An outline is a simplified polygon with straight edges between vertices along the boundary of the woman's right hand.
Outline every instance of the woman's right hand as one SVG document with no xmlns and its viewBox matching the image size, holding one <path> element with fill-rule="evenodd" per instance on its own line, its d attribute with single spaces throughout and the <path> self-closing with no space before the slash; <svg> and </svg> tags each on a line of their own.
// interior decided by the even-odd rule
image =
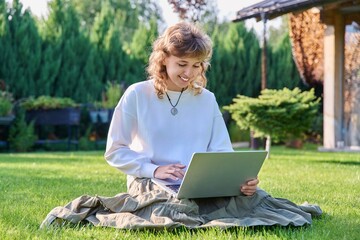
<svg viewBox="0 0 360 240">
<path fill-rule="evenodd" d="M 185 173 L 185 172 L 183 169 L 187 166 L 180 164 L 169 164 L 171 165 L 159 166 L 154 172 L 154 177 L 160 179 L 171 179 L 175 181 L 176 181 L 183 178 Z"/>
</svg>

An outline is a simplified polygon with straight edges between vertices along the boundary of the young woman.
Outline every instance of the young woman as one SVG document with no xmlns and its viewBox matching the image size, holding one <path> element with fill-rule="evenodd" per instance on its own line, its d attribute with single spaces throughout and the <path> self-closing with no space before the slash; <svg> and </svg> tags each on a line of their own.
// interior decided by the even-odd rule
<svg viewBox="0 0 360 240">
<path fill-rule="evenodd" d="M 169 227 L 186 226 L 192 228 L 196 227 L 219 226 L 292 225 L 299 226 L 311 223 L 311 215 L 321 215 L 320 207 L 310 205 L 298 206 L 287 200 L 273 198 L 257 187 L 259 180 L 254 178 L 238 188 L 242 195 L 234 197 L 182 200 L 176 199 L 152 182 L 151 178 L 179 180 L 183 178 L 185 169 L 194 152 L 206 152 L 233 151 L 225 124 L 214 95 L 205 88 L 207 81 L 205 74 L 212 54 L 212 44 L 210 38 L 195 25 L 183 21 L 169 28 L 154 42 L 148 68 L 149 79 L 132 85 L 126 90 L 115 109 L 108 135 L 105 158 L 110 165 L 128 175 L 128 193 L 120 194 L 112 198 L 99 198 L 83 197 L 67 205 L 72 209 L 67 217 L 63 217 L 53 212 L 51 216 L 71 220 L 71 216 L 78 214 L 74 209 L 87 212 L 81 216 L 96 225 L 113 226 L 120 228 Z M 93 210 L 101 205 L 101 213 Z"/>
<path fill-rule="evenodd" d="M 148 71 L 150 76 L 150 80 L 134 84 L 128 88 L 115 110 L 112 122 L 110 126 L 105 157 L 109 164 L 117 168 L 128 175 L 128 183 L 131 184 L 135 178 L 154 178 L 164 179 L 169 178 L 175 180 L 183 177 L 185 168 L 194 152 L 219 151 L 232 151 L 231 143 L 219 108 L 213 94 L 205 88 L 207 79 L 204 73 L 208 67 L 212 51 L 212 46 L 210 38 L 193 25 L 183 22 L 169 28 L 154 44 L 149 63 Z M 241 188 L 245 195 L 252 195 L 255 191 L 258 180 L 256 179 Z"/>
</svg>

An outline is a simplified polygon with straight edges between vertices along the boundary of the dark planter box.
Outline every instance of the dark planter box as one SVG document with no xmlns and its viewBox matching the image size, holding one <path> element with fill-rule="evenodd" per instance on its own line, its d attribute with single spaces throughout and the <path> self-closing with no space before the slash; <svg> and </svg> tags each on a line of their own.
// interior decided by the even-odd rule
<svg viewBox="0 0 360 240">
<path fill-rule="evenodd" d="M 9 135 L 9 131 L 10 127 L 13 122 L 15 118 L 14 114 L 9 116 L 1 116 L 0 119 L 0 147 L 4 147 L 8 148 L 9 146 L 8 139 Z"/>
<path fill-rule="evenodd" d="M 6 126 L 11 124 L 15 118 L 15 116 L 13 115 L 9 115 L 11 116 L 1 116 L 0 119 L 0 125 L 2 125 Z"/>
<path fill-rule="evenodd" d="M 58 109 L 40 110 L 30 110 L 26 112 L 26 120 L 29 121 L 34 121 L 36 126 L 37 125 L 79 125 L 80 121 L 80 112 L 81 112 L 79 108 L 66 108 L 62 109 Z"/>
<path fill-rule="evenodd" d="M 38 139 L 35 143 L 41 145 L 46 144 L 50 144 L 67 143 L 67 149 L 70 150 L 70 145 L 75 144 L 77 150 L 78 140 L 78 127 L 80 123 L 81 108 L 64 108 L 62 109 L 35 110 L 30 110 L 26 111 L 26 121 L 31 122 L 29 121 L 34 121 L 37 131 L 38 136 L 42 135 L 42 126 L 47 125 L 62 125 L 66 126 L 67 130 L 66 139 Z"/>
<path fill-rule="evenodd" d="M 80 123 L 80 115 L 81 111 L 80 108 L 63 108 L 61 109 L 34 110 L 26 111 L 26 121 L 33 121 L 37 127 L 37 133 L 39 137 L 42 133 L 41 126 L 46 125 L 62 125 L 67 126 L 67 135 L 66 139 L 38 139 L 35 144 L 48 144 L 67 143 L 67 149 L 70 150 L 70 145 L 75 144 L 77 150 L 78 140 L 78 127 Z M 72 128 L 74 128 L 74 132 Z"/>
</svg>

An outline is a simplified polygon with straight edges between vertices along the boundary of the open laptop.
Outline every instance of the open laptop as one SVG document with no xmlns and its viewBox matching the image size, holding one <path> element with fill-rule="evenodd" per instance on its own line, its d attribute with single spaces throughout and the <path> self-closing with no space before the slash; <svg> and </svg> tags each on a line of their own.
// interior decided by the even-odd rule
<svg viewBox="0 0 360 240">
<path fill-rule="evenodd" d="M 212 197 L 234 196 L 241 195 L 240 186 L 250 179 L 256 178 L 262 166 L 268 152 L 260 149 L 255 151 L 214 152 L 194 153 L 185 173 L 184 178 L 180 181 L 152 179 L 152 181 L 170 193 L 175 197 L 179 199 L 205 198 Z"/>
</svg>

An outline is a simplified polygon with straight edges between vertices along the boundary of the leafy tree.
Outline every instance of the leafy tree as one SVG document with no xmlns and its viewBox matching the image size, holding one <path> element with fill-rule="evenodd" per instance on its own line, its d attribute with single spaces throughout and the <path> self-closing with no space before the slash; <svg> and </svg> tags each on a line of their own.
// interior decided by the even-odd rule
<svg viewBox="0 0 360 240">
<path fill-rule="evenodd" d="M 213 20 L 214 13 L 213 15 L 212 13 L 216 12 L 217 6 L 214 0 L 207 1 L 203 0 L 168 0 L 168 1 L 172 6 L 174 10 L 178 15 L 180 19 L 185 20 L 187 20 L 195 22 L 203 22 L 201 23 L 209 22 L 210 19 Z"/>
<path fill-rule="evenodd" d="M 161 11 L 162 13 L 161 8 L 158 3 L 157 1 L 151 0 L 130 0 L 131 4 L 134 6 L 137 13 L 137 15 L 141 23 L 150 23 L 153 19 L 157 20 L 159 25 L 163 24 L 164 22 L 163 15 L 162 17 Z"/>
</svg>

